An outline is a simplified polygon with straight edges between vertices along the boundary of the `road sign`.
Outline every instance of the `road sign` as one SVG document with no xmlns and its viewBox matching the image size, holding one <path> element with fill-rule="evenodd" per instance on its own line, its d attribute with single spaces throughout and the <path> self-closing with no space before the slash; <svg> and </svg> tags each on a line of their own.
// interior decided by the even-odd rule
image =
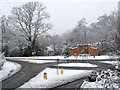
<svg viewBox="0 0 120 90">
<path fill-rule="evenodd" d="M 61 69 L 60 73 L 63 75 L 63 69 Z"/>
<path fill-rule="evenodd" d="M 59 63 L 59 59 L 57 59 L 57 76 L 59 74 L 58 69 L 59 69 L 58 65 Z"/>
<path fill-rule="evenodd" d="M 47 73 L 44 73 L 44 79 L 48 80 L 47 79 Z"/>
<path fill-rule="evenodd" d="M 64 55 L 65 60 L 67 57 L 67 55 Z"/>
</svg>

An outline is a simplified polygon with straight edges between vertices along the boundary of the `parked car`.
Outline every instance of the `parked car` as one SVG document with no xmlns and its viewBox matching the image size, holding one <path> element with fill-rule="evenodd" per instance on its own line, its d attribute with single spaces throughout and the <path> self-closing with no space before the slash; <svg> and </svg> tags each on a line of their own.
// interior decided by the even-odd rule
<svg viewBox="0 0 120 90">
<path fill-rule="evenodd" d="M 101 69 L 96 69 L 98 70 L 94 70 L 88 77 L 88 80 L 91 82 L 95 82 L 98 75 L 100 75 L 102 71 Z"/>
</svg>

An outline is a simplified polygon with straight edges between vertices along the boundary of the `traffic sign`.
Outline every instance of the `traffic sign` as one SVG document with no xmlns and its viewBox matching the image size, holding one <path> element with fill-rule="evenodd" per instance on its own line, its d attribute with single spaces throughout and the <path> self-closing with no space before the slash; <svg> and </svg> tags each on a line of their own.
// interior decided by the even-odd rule
<svg viewBox="0 0 120 90">
<path fill-rule="evenodd" d="M 48 80 L 47 79 L 47 73 L 44 73 L 44 79 Z"/>
<path fill-rule="evenodd" d="M 63 69 L 61 69 L 60 73 L 63 75 Z"/>
<path fill-rule="evenodd" d="M 67 55 L 64 55 L 65 60 L 67 57 Z"/>
</svg>

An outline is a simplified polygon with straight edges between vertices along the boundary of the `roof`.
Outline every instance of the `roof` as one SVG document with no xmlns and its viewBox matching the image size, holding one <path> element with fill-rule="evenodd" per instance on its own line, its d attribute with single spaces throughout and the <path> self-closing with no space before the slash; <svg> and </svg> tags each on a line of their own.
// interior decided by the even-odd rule
<svg viewBox="0 0 120 90">
<path fill-rule="evenodd" d="M 47 46 L 47 51 L 54 51 L 52 48 L 48 47 Z"/>
</svg>

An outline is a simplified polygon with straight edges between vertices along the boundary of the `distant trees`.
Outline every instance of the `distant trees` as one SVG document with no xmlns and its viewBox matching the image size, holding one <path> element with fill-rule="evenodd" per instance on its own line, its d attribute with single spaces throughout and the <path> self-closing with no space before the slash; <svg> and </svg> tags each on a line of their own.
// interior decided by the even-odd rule
<svg viewBox="0 0 120 90">
<path fill-rule="evenodd" d="M 61 47 L 62 43 L 61 38 L 59 35 L 53 35 L 50 40 L 50 44 L 53 45 L 54 53 L 54 55 L 60 55 L 61 51 L 62 53 Z"/>
<path fill-rule="evenodd" d="M 120 47 L 115 47 L 119 45 L 118 42 L 120 42 L 119 36 L 120 34 L 118 34 L 118 14 L 117 12 L 113 12 L 109 15 L 103 14 L 105 15 L 103 15 L 98 18 L 97 22 L 93 23 L 92 24 L 88 26 L 86 25 L 87 23 L 85 18 L 82 19 L 78 21 L 78 25 L 76 25 L 76 26 L 73 30 L 68 33 L 70 34 L 66 34 L 69 32 L 66 32 L 63 36 L 67 35 L 67 39 L 66 41 L 68 42 L 68 46 L 72 46 L 71 47 L 75 46 L 80 43 L 82 43 L 82 44 L 86 42 L 87 43 L 89 43 L 93 45 L 93 44 L 97 47 L 99 47 L 99 54 L 108 54 L 110 52 L 120 52 L 120 50 L 117 49 Z M 86 39 L 85 37 L 86 34 Z"/>
</svg>

